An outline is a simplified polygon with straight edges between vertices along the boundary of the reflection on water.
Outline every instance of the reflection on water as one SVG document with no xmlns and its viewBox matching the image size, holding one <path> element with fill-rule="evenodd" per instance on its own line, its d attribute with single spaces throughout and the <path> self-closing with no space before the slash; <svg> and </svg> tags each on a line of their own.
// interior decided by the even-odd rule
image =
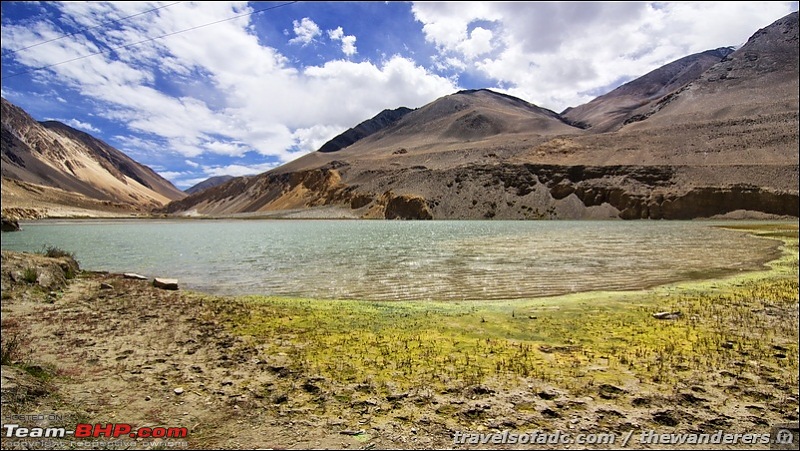
<svg viewBox="0 0 800 451">
<path fill-rule="evenodd" d="M 714 222 L 612 221 L 338 221 L 250 220 L 47 221 L 23 224 L 23 232 L 3 234 L 2 249 L 36 251 L 49 244 L 75 253 L 83 269 L 135 272 L 151 276 L 178 278 L 184 288 L 223 294 L 257 294 L 383 300 L 437 299 L 442 300 L 469 300 L 527 298 L 581 291 L 634 289 L 672 281 L 758 268 L 776 243 L 715 227 Z"/>
</svg>

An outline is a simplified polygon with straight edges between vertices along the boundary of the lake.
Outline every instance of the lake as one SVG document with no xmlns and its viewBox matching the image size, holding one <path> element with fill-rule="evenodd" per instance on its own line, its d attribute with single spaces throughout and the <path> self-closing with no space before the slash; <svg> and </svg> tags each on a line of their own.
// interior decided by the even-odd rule
<svg viewBox="0 0 800 451">
<path fill-rule="evenodd" d="M 674 281 L 713 277 L 761 267 L 774 252 L 777 242 L 715 227 L 733 222 L 711 221 L 400 221 L 312 220 L 48 220 L 22 223 L 23 232 L 2 233 L 2 250 L 38 251 L 48 244 L 74 253 L 82 269 L 137 273 L 152 277 L 178 278 L 182 288 L 218 294 L 255 294 L 325 298 L 383 300 L 490 300 L 528 298 L 584 291 L 638 289 Z"/>
</svg>

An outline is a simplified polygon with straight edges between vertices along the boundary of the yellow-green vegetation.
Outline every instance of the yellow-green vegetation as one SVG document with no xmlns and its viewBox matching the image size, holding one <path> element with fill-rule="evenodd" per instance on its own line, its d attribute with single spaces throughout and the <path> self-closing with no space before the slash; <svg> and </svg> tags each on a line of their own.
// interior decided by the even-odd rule
<svg viewBox="0 0 800 451">
<path fill-rule="evenodd" d="M 251 297 L 215 303 L 215 315 L 258 353 L 257 357 L 277 372 L 285 372 L 285 385 L 276 389 L 295 396 L 312 396 L 320 390 L 330 390 L 338 401 L 354 403 L 372 396 L 453 392 L 483 384 L 494 389 L 507 389 L 522 383 L 562 389 L 574 396 L 602 393 L 602 387 L 674 387 L 677 383 L 722 386 L 734 378 L 742 389 L 741 396 L 761 400 L 795 393 L 798 381 L 798 225 L 777 224 L 768 226 L 736 226 L 743 232 L 778 241 L 783 253 L 763 270 L 715 280 L 674 284 L 632 292 L 594 292 L 531 300 L 496 302 L 371 302 Z M 749 380 L 767 381 L 771 392 L 746 389 Z M 676 319 L 655 319 L 654 312 L 680 312 Z"/>
</svg>

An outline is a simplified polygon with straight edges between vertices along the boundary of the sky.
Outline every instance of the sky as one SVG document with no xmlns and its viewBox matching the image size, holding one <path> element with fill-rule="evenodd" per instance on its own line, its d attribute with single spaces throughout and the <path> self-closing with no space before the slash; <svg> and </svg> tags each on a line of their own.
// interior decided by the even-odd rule
<svg viewBox="0 0 800 451">
<path fill-rule="evenodd" d="M 335 136 L 388 108 L 416 108 L 463 89 L 492 89 L 558 112 L 577 106 L 681 57 L 715 48 L 742 46 L 754 32 L 799 8 L 796 2 L 175 2 L 2 2 L 2 96 L 40 121 L 57 120 L 105 141 L 184 189 L 213 176 L 258 174 L 314 151 Z"/>
</svg>

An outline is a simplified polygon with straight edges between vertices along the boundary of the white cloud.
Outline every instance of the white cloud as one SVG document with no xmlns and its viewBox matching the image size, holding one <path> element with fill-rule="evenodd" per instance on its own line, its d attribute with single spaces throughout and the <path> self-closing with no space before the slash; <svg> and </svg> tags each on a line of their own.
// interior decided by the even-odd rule
<svg viewBox="0 0 800 451">
<path fill-rule="evenodd" d="M 342 41 L 341 48 L 342 52 L 346 54 L 347 56 L 351 56 L 357 53 L 357 50 L 355 45 L 356 37 L 352 35 L 344 35 L 342 27 L 338 27 L 334 30 L 328 30 L 328 34 L 330 39 L 336 41 Z"/>
<path fill-rule="evenodd" d="M 328 30 L 328 35 L 330 39 L 335 40 L 341 40 L 344 35 L 344 33 L 342 27 L 337 27 L 336 29 L 332 30 Z"/>
<path fill-rule="evenodd" d="M 163 155 L 181 155 L 185 158 L 193 158 L 207 153 L 238 157 L 251 152 L 286 162 L 315 149 L 326 140 L 387 108 L 416 107 L 454 91 L 456 87 L 450 80 L 434 74 L 411 60 L 396 56 L 377 63 L 336 60 L 298 70 L 290 65 L 290 60 L 274 48 L 263 45 L 250 30 L 248 18 L 242 17 L 199 30 L 177 34 L 131 47 L 125 52 L 112 52 L 49 68 L 36 75 L 42 84 L 62 83 L 96 102 L 98 116 L 123 124 L 141 137 L 121 142 L 129 149 L 160 161 Z M 18 60 L 32 68 L 53 64 L 125 42 L 140 42 L 147 36 L 159 36 L 250 11 L 246 3 L 214 2 L 186 2 L 124 21 L 118 31 L 97 37 L 98 43 L 76 35 L 18 56 Z M 130 15 L 130 10 L 122 11 L 121 3 L 79 3 L 55 3 L 64 16 L 83 21 Z M 58 35 L 58 30 L 49 22 L 39 22 L 33 25 L 3 25 L 4 45 L 19 47 Z M 297 43 L 309 43 L 322 33 L 313 21 L 306 18 L 296 23 Z M 333 29 L 333 37 L 341 40 L 343 52 L 355 52 L 355 39 Z M 161 88 L 164 81 L 169 82 L 170 92 Z"/>
<path fill-rule="evenodd" d="M 180 177 L 188 175 L 186 172 L 178 171 L 174 171 L 160 170 L 156 172 L 165 179 L 172 181 L 173 180 L 180 179 Z"/>
<path fill-rule="evenodd" d="M 316 37 L 320 36 L 322 33 L 318 25 L 312 20 L 306 17 L 299 21 L 293 21 L 293 29 L 296 36 L 288 42 L 293 43 L 298 43 L 304 46 L 309 44 L 314 41 Z"/>
<path fill-rule="evenodd" d="M 189 166 L 193 168 L 199 168 L 200 166 L 200 164 L 188 159 L 183 161 L 185 162 L 184 163 Z"/>
<path fill-rule="evenodd" d="M 388 108 L 406 107 L 415 108 L 460 89 L 454 79 L 465 71 L 532 103 L 558 111 L 591 100 L 598 90 L 627 77 L 637 77 L 661 65 L 694 52 L 743 43 L 755 31 L 789 12 L 795 4 L 782 2 L 676 3 L 509 2 L 423 2 L 411 6 L 430 48 L 415 48 L 407 54 L 434 54 L 432 60 L 420 62 L 404 56 L 390 54 L 380 59 L 356 61 L 356 37 L 344 34 L 347 25 L 327 31 L 327 37 L 341 46 L 342 59 L 295 61 L 299 46 L 287 46 L 286 55 L 255 34 L 250 16 L 219 22 L 254 10 L 245 2 L 183 2 L 82 35 L 75 35 L 10 56 L 4 53 L 4 64 L 11 59 L 29 69 L 50 65 L 49 69 L 35 72 L 34 83 L 63 94 L 71 102 L 73 93 L 96 106 L 97 117 L 126 126 L 112 138 L 121 149 L 165 166 L 207 154 L 229 157 L 262 157 L 276 161 L 262 166 L 235 165 L 210 167 L 214 171 L 251 171 L 288 161 L 314 150 L 330 138 Z M 57 21 L 77 27 L 93 26 L 152 8 L 152 4 L 136 2 L 50 2 L 50 8 L 59 8 L 58 18 L 18 24 L 4 22 L 1 32 L 4 50 L 19 48 L 62 35 Z M 323 36 L 318 24 L 306 17 L 294 23 L 293 44 L 308 45 Z M 211 26 L 109 52 L 113 48 L 213 22 Z M 64 64 L 55 64 L 101 51 L 106 53 Z M 13 92 L 4 79 L 3 94 Z"/>
<path fill-rule="evenodd" d="M 234 164 L 222 166 L 211 166 L 203 167 L 204 172 L 210 177 L 213 176 L 221 176 L 228 175 L 237 177 L 240 176 L 260 174 L 278 166 L 274 163 L 261 163 L 263 164 L 243 165 Z"/>
<path fill-rule="evenodd" d="M 66 120 L 60 119 L 54 119 L 72 127 L 78 129 L 93 133 L 98 133 L 101 131 L 88 123 L 80 121 L 76 119 L 70 119 Z"/>
<path fill-rule="evenodd" d="M 435 60 L 441 67 L 470 71 L 509 87 L 507 92 L 537 104 L 557 111 L 589 101 L 593 96 L 578 94 L 596 90 L 621 79 L 637 77 L 681 57 L 711 49 L 742 44 L 756 31 L 797 8 L 793 2 L 673 2 L 657 3 L 635 2 L 496 2 L 444 3 L 420 2 L 413 5 L 412 10 L 417 20 L 422 23 L 426 40 L 436 45 L 439 52 Z"/>
<path fill-rule="evenodd" d="M 323 145 L 328 141 L 341 133 L 350 127 L 350 125 L 346 126 L 332 125 L 315 125 L 310 127 L 295 130 L 293 136 L 296 142 L 296 146 L 300 152 L 306 153 L 318 150 Z"/>
<path fill-rule="evenodd" d="M 194 186 L 208 179 L 210 177 L 190 177 L 192 178 L 170 180 L 174 185 L 180 189 L 185 190 Z"/>
<path fill-rule="evenodd" d="M 470 33 L 470 37 L 460 42 L 457 46 L 458 50 L 466 57 L 470 60 L 493 50 L 493 47 L 491 42 L 493 35 L 492 31 L 481 27 L 475 27 Z"/>
</svg>

